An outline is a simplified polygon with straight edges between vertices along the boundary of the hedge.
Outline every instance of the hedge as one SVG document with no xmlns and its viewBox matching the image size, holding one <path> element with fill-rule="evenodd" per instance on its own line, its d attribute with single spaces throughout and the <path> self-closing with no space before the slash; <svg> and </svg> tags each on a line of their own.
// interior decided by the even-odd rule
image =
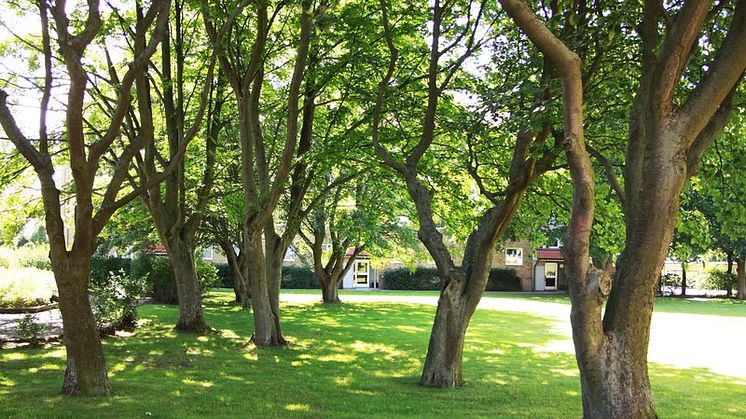
<svg viewBox="0 0 746 419">
<path fill-rule="evenodd" d="M 440 290 L 442 287 L 442 283 L 436 268 L 419 268 L 412 273 L 406 268 L 399 268 L 386 271 L 383 273 L 382 282 L 382 289 L 395 290 Z M 490 271 L 486 291 L 521 291 L 521 281 L 514 269 L 505 269 L 495 268 Z"/>
<path fill-rule="evenodd" d="M 320 289 L 320 284 L 315 275 L 312 269 L 304 266 L 284 266 L 282 269 L 282 273 L 281 288 L 286 289 Z"/>
<path fill-rule="evenodd" d="M 95 286 L 102 285 L 107 283 L 111 273 L 117 273 L 122 272 L 126 275 L 131 275 L 132 265 L 132 260 L 128 258 L 116 257 L 101 257 L 97 256 L 92 258 L 91 263 L 90 280 L 90 284 Z"/>
</svg>

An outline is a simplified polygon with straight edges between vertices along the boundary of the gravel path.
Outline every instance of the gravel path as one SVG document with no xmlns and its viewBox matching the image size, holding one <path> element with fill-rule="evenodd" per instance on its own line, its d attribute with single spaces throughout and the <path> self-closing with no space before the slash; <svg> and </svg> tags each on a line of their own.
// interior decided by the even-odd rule
<svg viewBox="0 0 746 419">
<path fill-rule="evenodd" d="M 48 326 L 42 335 L 44 339 L 54 338 L 59 337 L 62 333 L 62 320 L 59 308 L 38 313 L 31 314 L 37 323 L 44 324 Z M 25 314 L 0 314 L 0 342 L 5 341 L 14 341 L 18 340 L 18 336 L 16 330 L 18 323 L 24 318 Z"/>
</svg>

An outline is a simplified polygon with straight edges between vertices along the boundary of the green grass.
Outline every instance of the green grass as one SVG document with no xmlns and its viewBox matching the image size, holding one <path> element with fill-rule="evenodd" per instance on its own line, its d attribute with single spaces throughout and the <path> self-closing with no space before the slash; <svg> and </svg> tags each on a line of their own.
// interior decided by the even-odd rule
<svg viewBox="0 0 746 419">
<path fill-rule="evenodd" d="M 658 312 L 711 315 L 735 317 L 746 317 L 746 301 L 741 301 L 730 298 L 703 298 L 657 297 L 654 310 Z M 485 292 L 483 298 L 510 299 L 516 299 L 551 303 L 570 304 L 569 296 L 565 293 L 489 292 Z M 439 296 L 439 291 L 396 291 L 392 290 L 356 291 L 340 290 L 340 296 L 360 294 L 369 292 L 379 295 L 404 296 L 426 296 L 435 297 Z M 306 290 L 283 290 L 283 293 L 296 294 L 320 294 L 320 290 Z"/>
<path fill-rule="evenodd" d="M 538 418 L 579 417 L 581 413 L 578 379 L 573 355 L 542 351 L 542 347 L 557 339 L 551 320 L 526 314 L 478 310 L 468 332 L 464 361 L 465 387 L 455 390 L 426 389 L 417 385 L 435 307 L 423 305 L 384 303 L 345 304 L 328 307 L 317 304 L 283 305 L 283 332 L 294 344 L 286 349 L 259 349 L 247 344 L 252 328 L 250 315 L 228 302 L 231 294 L 217 293 L 205 302 L 208 321 L 221 333 L 199 337 L 171 332 L 178 315 L 177 307 L 154 305 L 140 307 L 142 325 L 132 337 L 106 339 L 105 350 L 115 395 L 106 399 L 59 396 L 64 365 L 63 348 L 3 350 L 0 354 L 0 417 L 289 417 L 396 417 L 400 416 L 451 417 L 458 411 L 465 417 L 515 417 Z M 650 374 L 660 417 L 746 417 L 746 382 L 696 369 L 681 370 L 652 365 Z"/>
</svg>

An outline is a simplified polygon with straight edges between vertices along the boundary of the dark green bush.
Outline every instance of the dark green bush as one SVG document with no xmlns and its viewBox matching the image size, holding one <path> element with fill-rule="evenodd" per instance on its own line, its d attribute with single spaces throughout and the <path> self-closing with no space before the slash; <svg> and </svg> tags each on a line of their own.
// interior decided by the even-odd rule
<svg viewBox="0 0 746 419">
<path fill-rule="evenodd" d="M 521 291 L 521 281 L 514 269 L 509 269 L 493 268 L 490 272 L 486 288 L 486 291 Z"/>
<path fill-rule="evenodd" d="M 282 275 L 281 288 L 286 289 L 319 289 L 320 285 L 312 269 L 302 266 L 284 266 L 282 269 Z"/>
<path fill-rule="evenodd" d="M 220 287 L 225 288 L 234 288 L 234 279 L 232 271 L 229 265 L 224 263 L 219 263 L 214 265 L 217 269 L 217 274 L 220 279 Z"/>
<path fill-rule="evenodd" d="M 91 300 L 91 305 L 99 330 L 103 334 L 112 334 L 117 330 L 130 330 L 135 327 L 137 318 L 136 307 L 137 299 L 144 294 L 145 288 L 143 278 L 132 277 L 121 270 L 117 272 L 113 272 L 106 276 L 106 280 L 99 283 L 90 284 Z"/>
<path fill-rule="evenodd" d="M 132 264 L 132 276 L 146 278 L 146 283 L 149 285 L 150 293 L 155 301 L 166 304 L 178 304 L 178 294 L 169 258 L 164 256 L 143 255 L 137 258 Z M 206 293 L 209 289 L 214 288 L 220 285 L 220 277 L 219 279 L 217 268 L 210 263 L 199 258 L 195 259 L 195 265 L 201 293 Z"/>
<path fill-rule="evenodd" d="M 406 268 L 399 268 L 390 270 L 384 272 L 382 281 L 384 289 L 395 290 L 441 290 L 442 284 L 438 272 L 436 268 L 419 268 L 415 271 L 411 272 Z M 503 269 L 495 268 L 490 271 L 486 291 L 521 291 L 521 281 L 514 269 Z"/>
<path fill-rule="evenodd" d="M 90 282 L 91 285 L 102 285 L 109 281 L 109 277 L 113 274 L 118 274 L 122 273 L 126 275 L 131 275 L 132 260 L 128 258 L 112 257 L 106 257 L 94 256 L 91 261 Z"/>
<path fill-rule="evenodd" d="M 419 268 L 412 272 L 405 268 L 398 268 L 384 271 L 382 281 L 382 288 L 390 290 L 441 290 L 442 284 L 438 272 L 436 268 Z"/>
</svg>

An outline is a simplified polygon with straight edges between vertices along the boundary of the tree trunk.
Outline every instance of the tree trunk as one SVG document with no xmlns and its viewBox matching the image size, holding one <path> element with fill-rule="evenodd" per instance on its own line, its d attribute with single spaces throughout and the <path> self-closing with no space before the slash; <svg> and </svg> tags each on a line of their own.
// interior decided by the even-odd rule
<svg viewBox="0 0 746 419">
<path fill-rule="evenodd" d="M 59 292 L 59 305 L 63 320 L 63 328 L 64 342 L 67 354 L 67 365 L 63 385 L 63 393 L 71 395 L 106 395 L 111 393 L 111 387 L 108 378 L 101 341 L 96 322 L 91 309 L 87 288 L 87 279 L 90 268 L 90 257 L 78 254 L 69 264 L 67 269 L 61 268 L 58 263 L 53 264 Z"/>
<path fill-rule="evenodd" d="M 204 333 L 210 330 L 204 318 L 202 309 L 201 294 L 194 259 L 194 249 L 187 241 L 176 239 L 166 240 L 166 248 L 171 264 L 176 285 L 179 303 L 179 319 L 174 330 L 187 332 Z"/>
<path fill-rule="evenodd" d="M 254 322 L 255 326 L 254 332 L 252 336 L 252 340 L 256 345 L 261 347 L 276 346 L 283 346 L 287 344 L 283 337 L 279 328 L 279 319 L 277 319 L 270 300 L 270 289 L 265 260 L 264 250 L 260 238 L 251 241 L 248 247 L 250 252 L 249 267 L 250 286 L 251 290 Z"/>
<path fill-rule="evenodd" d="M 729 276 L 733 274 L 733 255 L 730 251 L 727 254 L 727 272 Z M 727 285 L 726 293 L 726 297 L 731 297 L 732 295 L 732 287 L 729 285 Z"/>
<path fill-rule="evenodd" d="M 682 272 L 682 279 L 681 296 L 686 296 L 687 284 L 687 263 L 685 262 L 681 262 Z"/>
<path fill-rule="evenodd" d="M 448 281 L 440 296 L 438 304 L 420 384 L 427 387 L 450 388 L 463 386 L 462 359 L 465 334 L 471 317 L 477 304 L 469 301 L 469 297 L 463 292 L 465 278 L 459 273 L 458 276 Z"/>
<path fill-rule="evenodd" d="M 738 291 L 737 300 L 746 300 L 746 255 L 742 255 L 741 257 L 737 259 L 737 293 Z"/>
<path fill-rule="evenodd" d="M 323 303 L 332 304 L 336 303 L 340 303 L 339 295 L 338 291 L 339 287 L 339 279 L 335 280 L 334 278 L 330 278 L 327 280 L 320 280 L 322 291 L 322 299 Z"/>
</svg>

